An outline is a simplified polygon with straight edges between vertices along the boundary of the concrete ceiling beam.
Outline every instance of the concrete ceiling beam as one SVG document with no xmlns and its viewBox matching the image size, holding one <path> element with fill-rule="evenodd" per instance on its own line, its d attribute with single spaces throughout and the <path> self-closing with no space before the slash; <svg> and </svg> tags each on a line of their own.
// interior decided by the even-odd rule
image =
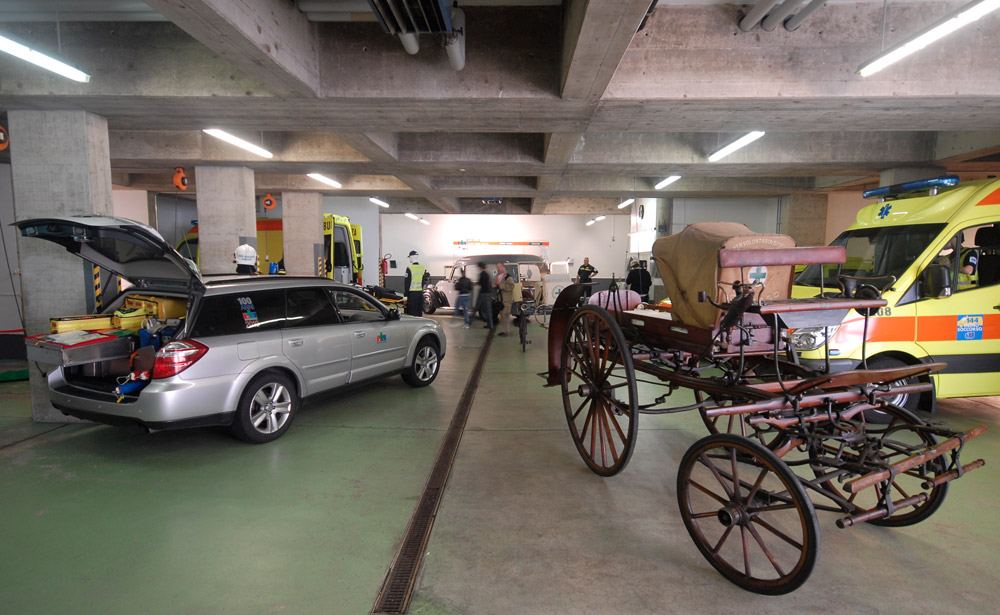
<svg viewBox="0 0 1000 615">
<path fill-rule="evenodd" d="M 568 99 L 582 99 L 593 100 L 601 98 L 619 65 L 650 5 L 650 0 L 567 0 L 563 20 L 563 35 L 561 69 L 561 97 Z"/>
<path fill-rule="evenodd" d="M 166 17 L 198 41 L 262 84 L 277 96 L 317 97 L 320 91 L 320 75 L 318 55 L 319 44 L 314 28 L 293 3 L 272 0 L 146 0 L 146 4 Z"/>
</svg>

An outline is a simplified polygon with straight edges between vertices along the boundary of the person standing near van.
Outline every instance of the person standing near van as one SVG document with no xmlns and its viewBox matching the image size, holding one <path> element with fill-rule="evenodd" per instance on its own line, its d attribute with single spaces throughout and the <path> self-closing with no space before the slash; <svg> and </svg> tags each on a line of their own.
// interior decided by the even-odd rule
<svg viewBox="0 0 1000 615">
<path fill-rule="evenodd" d="M 500 296 L 503 306 L 500 315 L 501 332 L 497 336 L 505 336 L 509 335 L 510 329 L 510 323 L 514 298 L 514 289 L 516 284 L 512 276 L 508 273 L 502 264 L 498 264 L 497 286 L 500 292 Z"/>
<path fill-rule="evenodd" d="M 486 320 L 486 328 L 490 329 L 494 329 L 494 324 L 492 312 L 492 297 L 490 276 L 486 269 L 485 262 L 479 262 L 478 265 L 480 272 L 477 285 L 479 290 L 477 307 Z"/>
<path fill-rule="evenodd" d="M 588 284 L 592 281 L 592 277 L 600 272 L 596 268 L 591 265 L 589 261 L 589 257 L 585 257 L 581 266 L 579 267 L 575 283 L 584 284 Z M 589 285 L 584 288 L 584 296 L 590 297 L 592 288 Z"/>
<path fill-rule="evenodd" d="M 455 284 L 455 288 L 458 294 L 455 306 L 455 315 L 458 316 L 460 311 L 464 311 L 464 328 L 470 328 L 470 299 L 473 288 L 473 283 L 465 274 L 465 270 L 461 269 L 459 278 Z"/>
<path fill-rule="evenodd" d="M 404 281 L 404 286 L 406 289 L 406 299 L 405 313 L 411 315 L 418 316 L 422 316 L 423 312 L 423 290 L 426 280 L 429 275 L 425 268 L 418 261 L 419 253 L 414 250 L 409 253 L 408 257 L 410 264 L 406 270 Z"/>
</svg>

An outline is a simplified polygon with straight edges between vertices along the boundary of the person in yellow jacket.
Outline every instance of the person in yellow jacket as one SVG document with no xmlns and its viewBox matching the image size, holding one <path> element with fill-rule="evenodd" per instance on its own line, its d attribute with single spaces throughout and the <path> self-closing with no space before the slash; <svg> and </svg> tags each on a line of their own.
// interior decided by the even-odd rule
<svg viewBox="0 0 1000 615">
<path fill-rule="evenodd" d="M 408 257 L 410 264 L 406 270 L 404 281 L 404 286 L 406 294 L 405 314 L 417 316 L 422 316 L 423 310 L 423 290 L 429 277 L 429 273 L 418 261 L 419 253 L 414 250 L 409 253 Z"/>
</svg>

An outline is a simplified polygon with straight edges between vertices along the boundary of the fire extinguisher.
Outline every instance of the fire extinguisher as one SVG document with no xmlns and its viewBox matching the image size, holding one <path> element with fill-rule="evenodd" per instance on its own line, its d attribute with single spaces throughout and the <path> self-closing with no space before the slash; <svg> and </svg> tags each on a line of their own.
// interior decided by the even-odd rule
<svg viewBox="0 0 1000 615">
<path fill-rule="evenodd" d="M 388 273 L 389 263 L 389 259 L 391 259 L 391 254 L 386 254 L 379 262 L 379 286 L 385 288 L 385 277 Z"/>
</svg>

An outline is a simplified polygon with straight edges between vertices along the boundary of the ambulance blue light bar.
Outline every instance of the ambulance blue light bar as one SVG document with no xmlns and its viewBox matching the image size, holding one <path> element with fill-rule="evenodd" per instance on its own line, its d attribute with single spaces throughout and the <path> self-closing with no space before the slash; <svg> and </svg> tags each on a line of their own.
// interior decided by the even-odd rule
<svg viewBox="0 0 1000 615">
<path fill-rule="evenodd" d="M 927 179 L 879 187 L 875 189 L 867 190 L 863 192 L 863 198 L 872 198 L 881 197 L 890 198 L 902 194 L 912 192 L 918 192 L 935 188 L 956 186 L 959 182 L 959 177 L 954 175 L 949 175 L 940 177 Z"/>
</svg>

